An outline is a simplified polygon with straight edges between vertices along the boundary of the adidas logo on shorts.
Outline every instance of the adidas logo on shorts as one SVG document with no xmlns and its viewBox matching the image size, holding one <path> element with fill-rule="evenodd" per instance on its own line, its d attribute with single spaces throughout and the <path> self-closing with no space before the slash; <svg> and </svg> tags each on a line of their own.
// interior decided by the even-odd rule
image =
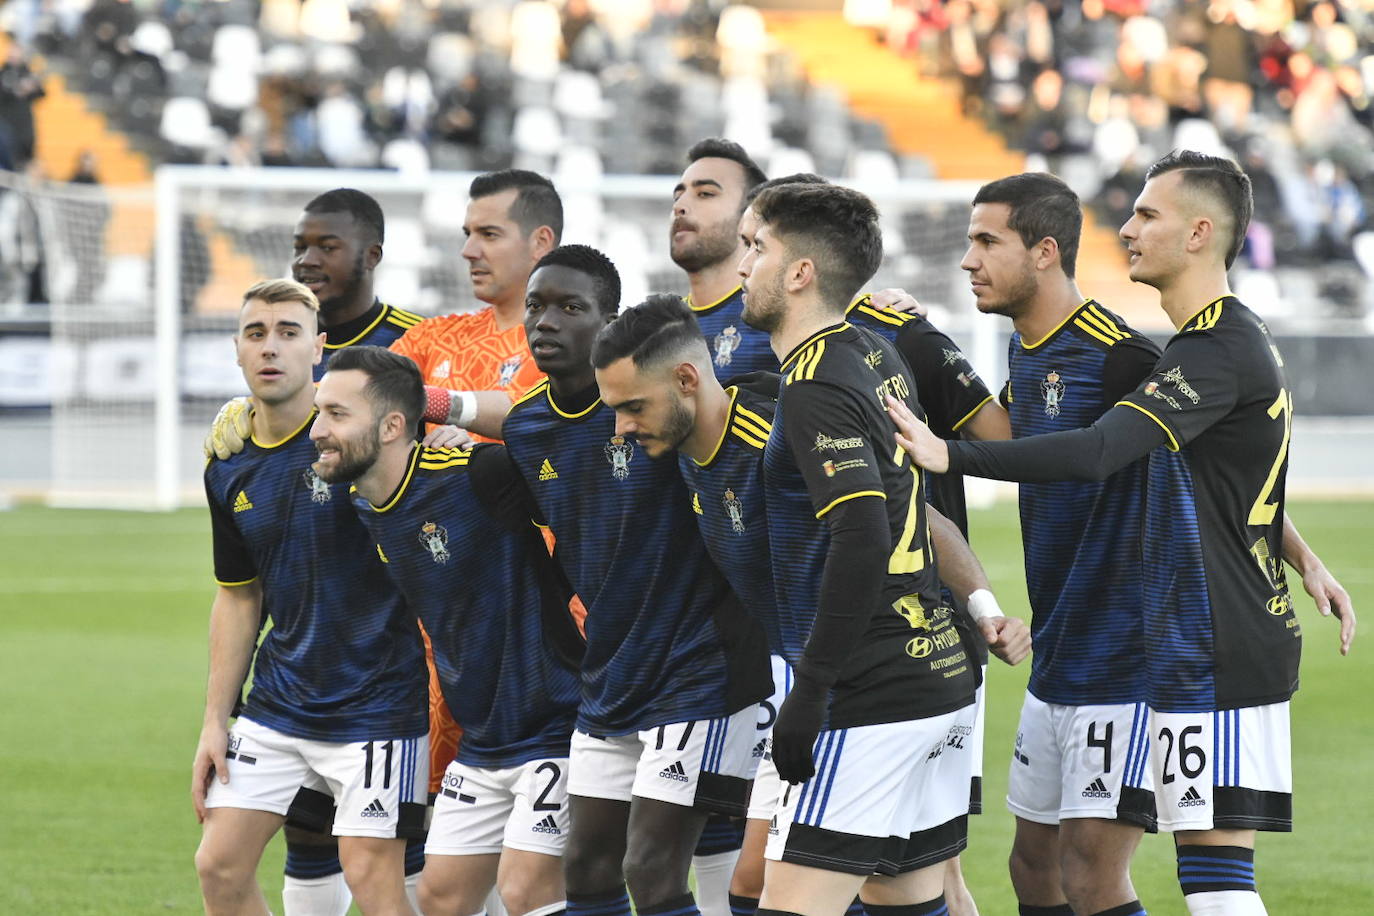
<svg viewBox="0 0 1374 916">
<path fill-rule="evenodd" d="M 767 740 L 766 738 L 759 741 L 752 750 L 751 755 L 753 759 L 761 759 L 765 758 L 767 751 Z"/>
<path fill-rule="evenodd" d="M 1105 785 L 1100 776 L 1081 792 L 1083 798 L 1096 798 L 1109 799 L 1112 797 L 1112 793 L 1106 789 Z"/>
<path fill-rule="evenodd" d="M 361 812 L 361 816 L 367 818 L 389 818 L 389 813 L 382 804 L 379 799 L 376 798 Z"/>
<path fill-rule="evenodd" d="M 1195 787 L 1190 786 L 1178 803 L 1178 807 L 1182 808 L 1187 807 L 1205 806 L 1207 804 L 1197 791 Z"/>
<path fill-rule="evenodd" d="M 561 831 L 551 813 L 531 828 L 533 832 L 556 835 L 560 835 Z"/>
<path fill-rule="evenodd" d="M 659 777 L 685 783 L 689 781 L 682 763 L 679 761 L 660 771 Z"/>
</svg>

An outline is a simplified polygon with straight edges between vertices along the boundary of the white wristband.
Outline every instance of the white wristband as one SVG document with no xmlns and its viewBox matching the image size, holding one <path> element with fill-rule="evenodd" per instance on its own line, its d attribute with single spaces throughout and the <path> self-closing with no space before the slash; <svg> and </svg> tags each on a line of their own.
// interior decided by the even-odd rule
<svg viewBox="0 0 1374 916">
<path fill-rule="evenodd" d="M 966 605 L 970 615 L 976 624 L 986 618 L 1004 616 L 995 596 L 987 589 L 978 589 L 969 595 Z"/>
<path fill-rule="evenodd" d="M 454 391 L 452 395 L 449 417 L 452 424 L 465 429 L 477 416 L 477 401 L 473 391 Z"/>
</svg>

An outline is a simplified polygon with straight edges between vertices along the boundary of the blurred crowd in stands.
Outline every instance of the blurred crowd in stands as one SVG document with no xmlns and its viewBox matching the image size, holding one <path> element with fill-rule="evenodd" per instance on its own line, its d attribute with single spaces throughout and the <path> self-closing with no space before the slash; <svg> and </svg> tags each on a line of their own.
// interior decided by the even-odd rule
<svg viewBox="0 0 1374 916">
<path fill-rule="evenodd" d="M 0 168 L 22 169 L 34 145 L 31 106 L 43 90 L 22 49 L 40 52 L 158 160 L 232 165 L 378 166 L 408 171 L 526 166 L 560 177 L 594 177 L 603 173 L 677 173 L 684 149 L 701 136 L 724 134 L 742 142 L 772 172 L 809 170 L 837 176 L 926 177 L 922 160 L 893 153 L 881 127 L 853 116 L 838 91 L 808 86 L 794 61 L 771 46 L 758 10 L 715 0 L 10 0 L 0 13 L 0 27 L 16 38 L 10 58 L 0 70 Z M 1110 226 L 1125 220 L 1149 163 L 1174 147 L 1234 154 L 1255 182 L 1256 212 L 1244 258 L 1256 271 L 1356 263 L 1374 277 L 1374 0 L 845 0 L 846 16 L 910 58 L 914 69 L 957 82 L 964 108 L 1029 155 L 1030 166 L 1060 173 Z"/>
<path fill-rule="evenodd" d="M 1244 257 L 1255 270 L 1357 261 L 1374 275 L 1374 233 L 1370 233 L 1374 173 L 1374 2 L 1363 0 L 895 0 L 890 4 L 850 3 L 858 17 L 881 31 L 887 43 L 910 54 L 922 70 L 958 80 L 965 112 L 982 119 L 1030 157 L 1030 166 L 1060 173 L 1113 227 L 1126 220 L 1149 164 L 1172 148 L 1189 148 L 1237 157 L 1253 180 L 1256 207 Z"/>
</svg>

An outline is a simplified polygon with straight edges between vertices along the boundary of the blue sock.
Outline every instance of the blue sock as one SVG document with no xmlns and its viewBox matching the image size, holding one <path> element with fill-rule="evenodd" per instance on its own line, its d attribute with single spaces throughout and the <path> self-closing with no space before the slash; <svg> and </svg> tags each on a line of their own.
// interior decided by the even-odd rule
<svg viewBox="0 0 1374 916">
<path fill-rule="evenodd" d="M 759 906 L 759 898 L 740 896 L 741 895 L 729 894 L 729 904 L 732 916 L 754 916 Z"/>
<path fill-rule="evenodd" d="M 651 907 L 636 907 L 637 916 L 701 916 L 693 895 L 690 891 L 678 897 L 667 900 Z"/>
<path fill-rule="evenodd" d="M 338 857 L 337 847 L 326 845 L 313 845 L 292 843 L 288 840 L 285 863 L 285 875 L 300 879 L 317 879 L 341 873 L 342 867 Z"/>
<path fill-rule="evenodd" d="M 595 894 L 567 894 L 567 916 L 631 916 L 630 899 L 623 883 L 615 889 Z"/>
<path fill-rule="evenodd" d="M 870 916 L 948 916 L 949 912 L 943 893 L 935 899 L 921 903 L 897 906 L 887 906 L 868 904 L 861 904 L 856 900 L 848 912 L 852 912 L 853 905 L 860 906 L 860 911 L 866 913 Z"/>
<path fill-rule="evenodd" d="M 1018 905 L 1018 916 L 1076 916 L 1068 902 L 1059 905 L 1042 907 L 1023 904 Z"/>
<path fill-rule="evenodd" d="M 1226 846 L 1181 846 L 1177 846 L 1178 878 L 1184 896 L 1205 892 L 1228 891 L 1242 891 L 1255 892 L 1256 888 L 1253 859 L 1255 850 L 1242 847 Z"/>
<path fill-rule="evenodd" d="M 704 826 L 693 856 L 709 856 L 741 849 L 743 839 L 743 821 L 714 813 L 708 819 Z"/>
<path fill-rule="evenodd" d="M 850 905 L 846 911 L 845 916 L 865 916 L 865 910 L 864 905 L 857 897 Z"/>
<path fill-rule="evenodd" d="M 423 870 L 425 863 L 425 839 L 416 839 L 408 840 L 405 855 L 405 875 L 409 877 L 419 873 Z"/>
</svg>

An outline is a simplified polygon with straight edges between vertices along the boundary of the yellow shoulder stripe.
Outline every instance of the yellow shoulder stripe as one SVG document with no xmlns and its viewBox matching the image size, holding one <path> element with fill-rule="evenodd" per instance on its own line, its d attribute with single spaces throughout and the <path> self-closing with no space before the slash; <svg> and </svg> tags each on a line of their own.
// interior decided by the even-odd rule
<svg viewBox="0 0 1374 916">
<path fill-rule="evenodd" d="M 902 326 L 912 320 L 912 316 L 885 309 L 879 309 L 868 304 L 860 304 L 855 310 L 877 321 L 898 327 Z"/>
<path fill-rule="evenodd" d="M 790 384 L 795 381 L 803 381 L 813 379 L 817 367 L 825 351 L 825 340 L 819 340 L 800 355 L 795 366 L 787 378 L 787 383 Z"/>
<path fill-rule="evenodd" d="M 760 438 L 752 431 L 735 424 L 730 430 L 731 434 L 752 447 L 762 450 L 766 445 L 766 438 Z"/>
<path fill-rule="evenodd" d="M 1168 446 L 1170 450 L 1176 452 L 1180 450 L 1180 446 L 1177 441 L 1173 433 L 1165 423 L 1157 416 L 1152 412 L 1145 408 L 1132 402 L 1122 400 L 1118 402 L 1116 406 L 1124 406 L 1132 408 L 1139 411 L 1159 425 L 1165 432 L 1168 439 Z"/>
<path fill-rule="evenodd" d="M 837 505 L 852 499 L 867 496 L 875 496 L 886 501 L 886 496 L 884 492 L 880 491 L 858 491 L 839 497 L 830 503 L 816 513 L 816 518 L 820 519 Z"/>
<path fill-rule="evenodd" d="M 747 415 L 741 412 L 737 412 L 734 423 L 742 428 L 747 430 L 753 434 L 767 439 L 771 432 L 771 424 L 752 415 Z"/>
</svg>

